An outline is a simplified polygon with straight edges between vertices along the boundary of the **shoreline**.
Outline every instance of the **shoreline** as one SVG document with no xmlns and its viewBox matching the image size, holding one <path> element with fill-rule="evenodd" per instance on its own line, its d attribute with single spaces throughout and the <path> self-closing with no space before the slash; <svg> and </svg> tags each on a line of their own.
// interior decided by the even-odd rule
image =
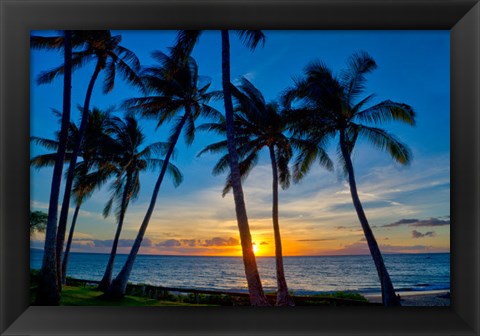
<svg viewBox="0 0 480 336">
<path fill-rule="evenodd" d="M 450 306 L 450 290 L 431 290 L 427 291 L 412 291 L 404 292 L 400 291 L 396 293 L 401 296 L 401 302 L 402 306 L 429 306 L 427 307 L 438 306 L 446 307 Z M 365 293 L 361 295 L 366 297 L 370 302 L 381 302 L 381 293 Z"/>
</svg>

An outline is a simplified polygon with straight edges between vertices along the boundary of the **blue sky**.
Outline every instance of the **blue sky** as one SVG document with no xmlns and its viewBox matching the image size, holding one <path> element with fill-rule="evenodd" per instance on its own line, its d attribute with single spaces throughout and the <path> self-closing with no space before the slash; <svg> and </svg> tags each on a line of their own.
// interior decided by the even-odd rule
<svg viewBox="0 0 480 336">
<path fill-rule="evenodd" d="M 366 94 L 376 93 L 375 103 L 387 99 L 412 105 L 417 113 L 417 126 L 411 127 L 392 123 L 384 126 L 411 147 L 415 159 L 409 167 L 402 167 L 392 162 L 388 156 L 363 143 L 358 144 L 353 156 L 360 196 L 383 252 L 437 252 L 449 250 L 450 178 L 450 163 L 449 31 L 264 31 L 267 39 L 264 47 L 251 51 L 243 46 L 235 34 L 231 36 L 232 79 L 243 75 L 262 91 L 267 100 L 277 99 L 282 91 L 293 84 L 292 77 L 301 75 L 305 66 L 313 60 L 323 60 L 336 74 L 345 67 L 350 55 L 359 51 L 366 51 L 377 61 L 378 69 L 368 76 Z M 142 252 L 168 254 L 239 254 L 238 233 L 231 194 L 221 198 L 224 176 L 212 176 L 210 172 L 217 159 L 214 155 L 195 156 L 204 146 L 218 140 L 214 135 L 198 133 L 193 145 L 187 148 L 182 139 L 179 143 L 175 163 L 184 173 L 184 181 L 176 190 L 170 181 L 164 181 Z M 304 181 L 280 193 L 280 222 L 287 255 L 310 254 L 349 254 L 366 253 L 366 247 L 345 181 L 337 174 L 315 167 Z M 58 65 L 63 61 L 60 52 L 31 51 L 31 135 L 51 138 L 59 126 L 50 108 L 62 109 L 62 77 L 58 78 L 52 84 L 37 86 L 34 81 L 41 71 Z M 263 243 L 260 255 L 273 254 L 271 219 L 271 175 L 269 163 L 265 153 L 245 184 L 245 194 L 253 238 L 257 245 Z M 109 190 L 101 190 L 85 203 L 80 214 L 75 248 L 79 251 L 106 252 L 115 230 L 115 219 L 102 219 L 101 212 Z M 167 53 L 177 34 L 172 31 L 113 31 L 122 36 L 122 45 L 135 52 L 144 66 L 152 65 L 151 51 L 158 49 Z M 220 35 L 218 31 L 206 31 L 192 53 L 199 65 L 199 74 L 211 77 L 213 90 L 221 88 L 221 56 Z M 142 179 L 142 189 L 139 199 L 130 205 L 122 237 L 124 243 L 121 252 L 126 252 L 143 218 L 156 175 L 148 172 Z M 118 77 L 113 92 L 107 95 L 101 93 L 102 74 L 100 75 L 90 105 L 104 109 L 120 105 L 124 99 L 142 96 Z M 46 210 L 50 188 L 51 169 L 31 170 L 31 200 L 33 209 Z M 93 63 L 73 73 L 72 106 L 83 103 L 87 84 L 93 71 Z M 142 120 L 142 125 L 147 137 L 146 143 L 167 140 L 169 126 L 155 130 L 155 122 Z M 39 147 L 31 146 L 32 156 L 45 152 Z M 36 235 L 32 246 L 41 246 L 42 236 Z M 78 121 L 79 113 L 73 108 L 73 118 Z M 335 147 L 332 143 L 330 154 L 335 158 Z M 49 35 L 53 32 L 33 32 L 39 35 Z M 214 105 L 222 111 L 222 103 Z M 115 114 L 122 115 L 123 111 L 117 110 Z"/>
</svg>

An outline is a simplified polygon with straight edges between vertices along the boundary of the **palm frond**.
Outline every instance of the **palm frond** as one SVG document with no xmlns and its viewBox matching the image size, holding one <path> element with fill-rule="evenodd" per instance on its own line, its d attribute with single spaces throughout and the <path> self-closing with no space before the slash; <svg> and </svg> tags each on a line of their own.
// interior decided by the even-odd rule
<svg viewBox="0 0 480 336">
<path fill-rule="evenodd" d="M 168 166 L 167 167 L 167 172 L 171 177 L 173 181 L 175 187 L 178 187 L 183 181 L 183 175 L 179 169 L 173 164 L 169 162 Z"/>
<path fill-rule="evenodd" d="M 180 30 L 177 34 L 174 45 L 171 51 L 172 57 L 176 60 L 183 60 L 191 54 L 195 45 L 200 37 L 201 31 L 199 30 Z"/>
<path fill-rule="evenodd" d="M 353 99 L 364 91 L 365 87 L 366 80 L 365 75 L 373 71 L 378 67 L 375 61 L 367 52 L 359 52 L 353 54 L 350 58 L 348 62 L 348 67 L 346 70 L 342 71 L 340 77 L 342 86 L 345 90 L 346 102 L 351 102 Z"/>
<path fill-rule="evenodd" d="M 145 147 L 142 151 L 138 153 L 138 157 L 150 159 L 152 155 L 157 155 L 162 156 L 166 155 L 166 154 L 169 149 L 171 145 L 167 142 L 155 142 Z"/>
<path fill-rule="evenodd" d="M 282 189 L 287 189 L 290 185 L 291 175 L 289 166 L 289 162 L 292 156 L 291 155 L 292 153 L 283 150 L 277 147 L 275 153 L 275 157 L 278 173 L 278 177 L 279 183 Z"/>
<path fill-rule="evenodd" d="M 247 179 L 249 174 L 258 161 L 258 151 L 253 151 L 241 161 L 239 163 L 239 167 L 241 179 L 242 183 L 243 182 Z M 225 197 L 228 192 L 232 189 L 231 176 L 231 172 L 227 177 L 225 185 L 223 190 L 222 191 L 222 197 Z"/>
<path fill-rule="evenodd" d="M 126 81 L 134 86 L 139 88 L 143 91 L 145 91 L 144 84 L 143 80 L 141 78 L 138 74 L 138 71 L 134 70 L 138 67 L 136 64 L 138 60 L 135 55 L 135 57 L 136 61 L 133 63 L 133 67 L 124 60 L 125 59 L 120 58 L 117 60 L 116 65 L 118 71 Z"/>
<path fill-rule="evenodd" d="M 320 140 L 319 139 L 311 140 L 307 139 L 291 138 L 290 142 L 292 146 L 297 149 L 298 153 L 295 159 L 293 175 L 294 182 L 297 183 L 302 180 L 310 169 L 313 163 L 317 160 L 321 166 L 329 170 L 333 170 L 333 163 L 325 149 L 325 145 L 329 138 L 327 135 L 326 137 Z"/>
<path fill-rule="evenodd" d="M 32 137 L 31 135 L 30 140 L 33 144 L 38 145 L 50 150 L 57 150 L 59 145 L 59 142 L 56 140 L 49 139 L 33 136 Z"/>
<path fill-rule="evenodd" d="M 212 170 L 212 174 L 215 176 L 219 175 L 225 172 L 229 169 L 229 154 L 226 154 L 222 156 L 215 165 Z"/>
<path fill-rule="evenodd" d="M 221 90 L 215 90 L 217 91 L 212 91 L 204 93 L 203 96 L 203 97 L 205 101 L 206 102 L 222 100 L 223 98 L 223 91 Z"/>
<path fill-rule="evenodd" d="M 195 127 L 194 118 L 192 114 L 191 113 L 188 117 L 184 127 L 184 133 L 185 141 L 187 145 L 191 145 L 193 143 L 195 136 L 195 132 L 196 128 Z"/>
<path fill-rule="evenodd" d="M 399 163 L 403 165 L 408 165 L 411 161 L 412 155 L 409 149 L 406 145 L 401 142 L 395 137 L 384 130 L 378 128 L 361 125 L 358 129 L 359 135 L 364 137 L 373 145 L 381 150 L 387 151 L 394 160 Z"/>
<path fill-rule="evenodd" d="M 111 196 L 105 205 L 105 206 L 102 213 L 104 218 L 107 218 L 109 215 L 113 206 L 114 198 L 112 197 Z"/>
<path fill-rule="evenodd" d="M 208 118 L 212 120 L 218 120 L 220 121 L 225 120 L 224 117 L 221 112 L 214 108 L 206 104 L 201 104 L 200 108 L 201 110 L 201 115 L 206 118 Z"/>
<path fill-rule="evenodd" d="M 117 45 L 115 49 L 116 54 L 126 63 L 130 65 L 130 69 L 135 73 L 138 73 L 141 69 L 140 61 L 139 60 L 135 53 L 128 49 L 122 46 L 118 45 Z"/>
<path fill-rule="evenodd" d="M 264 34 L 261 30 L 239 30 L 235 32 L 237 32 L 240 38 L 245 45 L 252 50 L 254 50 L 259 44 L 263 47 L 266 41 L 266 38 Z"/>
<path fill-rule="evenodd" d="M 59 66 L 58 66 L 47 71 L 42 71 L 37 78 L 37 84 L 41 85 L 42 84 L 47 84 L 52 82 L 57 76 L 62 75 L 63 75 L 64 71 L 64 67 L 63 64 Z"/>
<path fill-rule="evenodd" d="M 30 160 L 30 164 L 31 166 L 39 169 L 45 167 L 54 166 L 55 162 L 57 158 L 57 153 L 52 153 L 48 154 L 44 154 L 34 157 Z"/>
<path fill-rule="evenodd" d="M 411 125 L 415 125 L 415 120 L 416 114 L 412 107 L 406 104 L 401 103 L 397 103 L 390 100 L 387 100 L 382 102 L 355 114 L 355 119 L 360 121 L 369 123 L 378 124 L 387 122 L 392 121 L 399 121 Z"/>
<path fill-rule="evenodd" d="M 44 36 L 31 36 L 30 39 L 30 47 L 33 49 L 37 49 L 58 50 L 62 50 L 64 45 L 64 37 L 62 36 L 42 37 Z"/>
<path fill-rule="evenodd" d="M 226 131 L 226 128 L 224 120 L 223 122 L 217 123 L 205 123 L 198 126 L 195 128 L 199 131 L 203 131 L 212 132 L 219 135 L 225 135 Z"/>
<path fill-rule="evenodd" d="M 199 157 L 204 154 L 207 153 L 215 154 L 216 153 L 225 152 L 227 148 L 227 141 L 225 140 L 219 142 L 208 145 L 197 154 L 196 156 Z"/>
<path fill-rule="evenodd" d="M 104 93 L 108 93 L 112 91 L 114 87 L 115 82 L 116 68 L 115 64 L 113 61 L 109 61 L 111 62 L 108 62 L 106 67 L 105 70 L 105 78 L 103 84 L 103 91 Z"/>
</svg>

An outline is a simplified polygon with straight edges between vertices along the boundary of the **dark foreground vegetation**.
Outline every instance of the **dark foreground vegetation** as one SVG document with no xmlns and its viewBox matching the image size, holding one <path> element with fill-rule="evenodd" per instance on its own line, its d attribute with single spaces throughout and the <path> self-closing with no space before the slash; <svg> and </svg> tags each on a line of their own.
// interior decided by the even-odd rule
<svg viewBox="0 0 480 336">
<path fill-rule="evenodd" d="M 60 305 L 67 306 L 249 306 L 250 304 L 248 293 L 231 293 L 182 289 L 182 292 L 176 291 L 171 291 L 166 287 L 159 287 L 142 284 L 129 284 L 127 287 L 127 295 L 122 298 L 114 299 L 107 297 L 102 291 L 98 290 L 98 281 L 82 280 L 67 277 L 67 285 L 63 287 Z M 307 296 L 296 296 L 291 292 L 291 296 L 294 301 L 296 306 L 353 306 L 378 305 L 374 303 L 370 303 L 365 297 L 358 293 L 340 292 L 322 294 Z M 31 274 L 31 285 L 30 290 L 31 296 L 31 304 L 35 303 L 38 280 L 38 271 L 32 269 Z M 274 303 L 276 298 L 276 293 L 266 293 L 267 298 Z"/>
</svg>

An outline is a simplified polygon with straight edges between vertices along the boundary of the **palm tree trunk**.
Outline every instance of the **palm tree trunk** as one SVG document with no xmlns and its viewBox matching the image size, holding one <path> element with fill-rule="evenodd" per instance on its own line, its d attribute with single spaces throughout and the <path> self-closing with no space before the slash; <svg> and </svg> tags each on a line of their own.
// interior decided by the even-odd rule
<svg viewBox="0 0 480 336">
<path fill-rule="evenodd" d="M 383 258 L 376 240 L 368 222 L 358 195 L 354 174 L 354 170 L 349 151 L 348 152 L 343 130 L 340 134 L 340 145 L 342 154 L 348 173 L 349 182 L 352 199 L 368 245 L 371 254 L 374 261 L 381 284 L 382 298 L 383 304 L 386 306 L 400 306 L 400 302 L 396 294 L 388 272 L 385 266 Z"/>
<path fill-rule="evenodd" d="M 222 82 L 224 98 L 226 121 L 227 144 L 229 156 L 229 161 L 231 173 L 231 180 L 238 226 L 239 230 L 245 271 L 249 292 L 251 305 L 256 306 L 268 306 L 269 303 L 264 293 L 258 270 L 254 253 L 252 243 L 243 191 L 241 183 L 241 177 L 239 168 L 238 157 L 236 150 L 233 115 L 233 106 L 230 87 L 231 83 L 230 76 L 230 55 L 229 30 L 221 30 L 222 42 Z"/>
<path fill-rule="evenodd" d="M 272 217 L 274 233 L 275 245 L 276 274 L 277 282 L 277 299 L 276 306 L 294 306 L 294 303 L 288 292 L 288 288 L 285 276 L 283 262 L 283 258 L 281 237 L 279 223 L 278 198 L 278 170 L 274 147 L 269 145 L 269 150 L 271 162 L 273 179 L 272 184 Z"/>
<path fill-rule="evenodd" d="M 98 287 L 98 289 L 105 292 L 111 284 L 113 271 L 118 245 L 119 240 L 122 229 L 126 211 L 128 206 L 128 196 L 130 192 L 132 180 L 132 177 L 130 173 L 127 173 L 126 181 L 122 197 L 121 206 L 121 211 L 119 216 L 119 220 L 109 259 L 107 265 L 104 275 Z"/>
<path fill-rule="evenodd" d="M 91 97 L 96 80 L 101 69 L 100 63 L 98 61 L 94 71 L 94 72 L 91 78 L 87 89 L 78 136 L 77 142 L 73 149 L 66 180 L 64 194 L 56 239 L 56 252 L 57 258 L 56 262 L 57 270 L 57 279 L 60 292 L 61 291 L 62 257 L 63 250 L 69 210 L 72 186 L 77 160 L 81 145 L 88 121 L 89 107 Z"/>
<path fill-rule="evenodd" d="M 60 300 L 60 296 L 57 279 L 56 260 L 57 259 L 55 247 L 57 230 L 57 223 L 58 205 L 64 160 L 66 149 L 68 133 L 68 129 L 70 121 L 71 101 L 71 75 L 72 49 L 71 40 L 72 32 L 67 29 L 64 33 L 64 76 L 63 99 L 63 107 L 61 128 L 59 136 L 59 145 L 55 162 L 53 173 L 49 203 L 48 216 L 47 222 L 41 273 L 40 274 L 36 300 L 36 304 L 41 305 L 59 305 Z"/>
<path fill-rule="evenodd" d="M 64 285 L 66 284 L 66 276 L 67 272 L 68 262 L 71 246 L 72 241 L 77 219 L 81 205 L 82 201 L 81 203 L 80 199 L 76 206 L 71 225 L 68 238 L 62 262 L 62 271 L 61 284 Z"/>
<path fill-rule="evenodd" d="M 171 141 L 170 146 L 166 155 L 164 161 L 161 171 L 154 187 L 150 203 L 138 233 L 131 250 L 124 265 L 119 273 L 109 286 L 106 294 L 111 298 L 119 298 L 125 295 L 127 285 L 133 266 L 151 217 L 153 213 L 160 188 L 167 170 L 168 165 L 176 144 L 183 128 L 191 112 L 190 105 L 185 105 L 185 113 Z"/>
</svg>

